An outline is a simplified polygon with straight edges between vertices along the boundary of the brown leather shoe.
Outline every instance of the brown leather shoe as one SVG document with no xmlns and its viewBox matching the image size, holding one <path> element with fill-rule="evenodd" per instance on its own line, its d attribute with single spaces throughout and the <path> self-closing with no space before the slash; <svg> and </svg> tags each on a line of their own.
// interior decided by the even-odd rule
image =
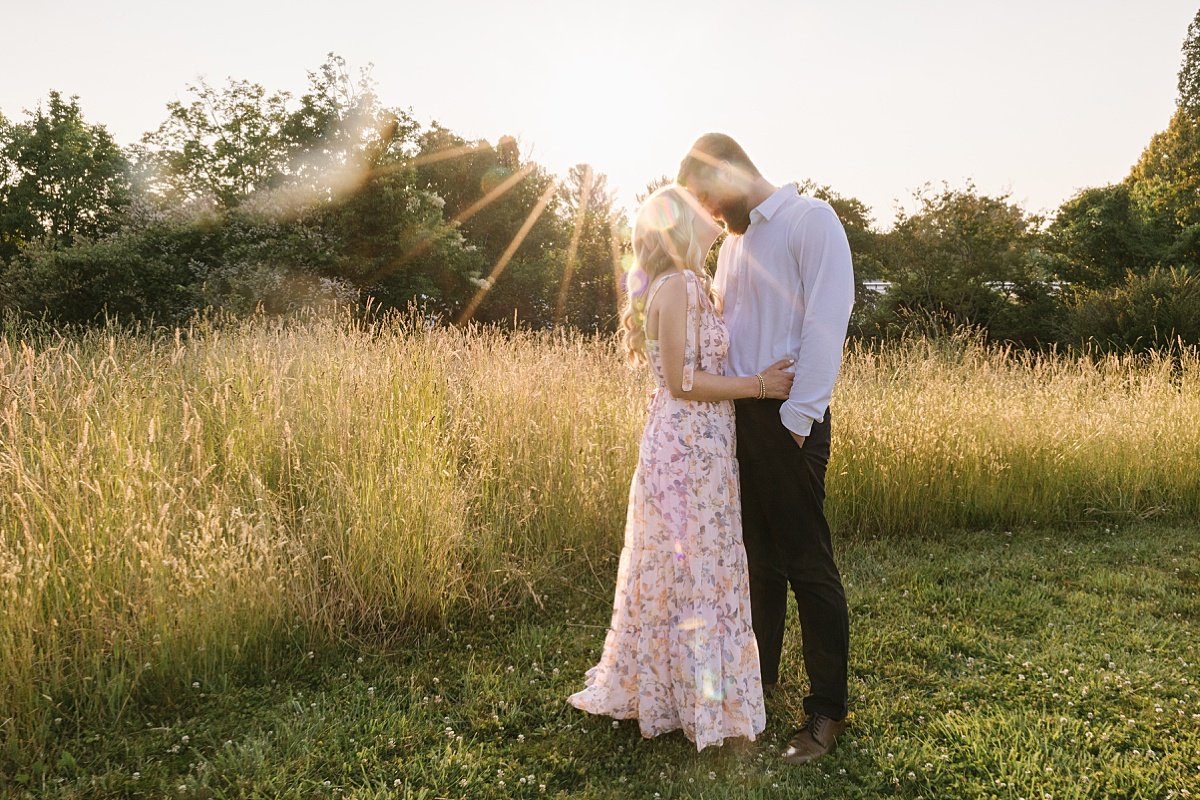
<svg viewBox="0 0 1200 800">
<path fill-rule="evenodd" d="M 846 728 L 845 720 L 835 720 L 819 714 L 815 714 L 808 717 L 804 725 L 791 739 L 782 754 L 782 759 L 786 764 L 797 765 L 806 764 L 833 751 L 836 747 L 838 738 Z"/>
</svg>

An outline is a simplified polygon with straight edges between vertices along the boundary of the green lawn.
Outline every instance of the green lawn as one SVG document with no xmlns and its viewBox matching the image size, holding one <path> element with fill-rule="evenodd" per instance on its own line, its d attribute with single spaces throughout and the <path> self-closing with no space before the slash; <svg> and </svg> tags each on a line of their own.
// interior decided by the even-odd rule
<svg viewBox="0 0 1200 800">
<path fill-rule="evenodd" d="M 797 721 L 803 688 L 794 616 L 783 663 L 794 683 L 768 704 L 768 729 L 758 742 L 697 752 L 679 733 L 642 741 L 635 723 L 589 717 L 564 704 L 598 654 L 608 616 L 614 563 L 575 568 L 537 604 L 457 620 L 440 630 L 405 634 L 384 653 L 373 643 L 346 643 L 341 653 L 297 653 L 292 669 L 268 678 L 231 677 L 228 688 L 201 686 L 150 707 L 125 709 L 120 730 L 80 730 L 64 719 L 49 764 L 9 764 L 0 776 L 0 793 L 20 797 L 506 798 L 510 797 L 669 798 L 919 797 L 928 798 L 1200 798 L 1200 530 L 1141 524 L 1130 528 L 945 534 L 933 540 L 846 542 L 839 551 L 852 612 L 851 725 L 840 750 L 816 766 L 790 769 L 773 757 Z"/>
</svg>

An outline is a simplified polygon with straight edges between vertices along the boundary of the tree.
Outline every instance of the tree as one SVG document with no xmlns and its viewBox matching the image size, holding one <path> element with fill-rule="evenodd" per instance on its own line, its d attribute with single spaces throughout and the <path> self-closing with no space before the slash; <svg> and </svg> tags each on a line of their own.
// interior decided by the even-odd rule
<svg viewBox="0 0 1200 800">
<path fill-rule="evenodd" d="M 484 141 L 468 141 L 435 123 L 419 137 L 420 146 L 415 159 L 417 184 L 445 199 L 444 215 L 450 225 L 480 262 L 466 278 L 465 295 L 455 300 L 456 311 L 463 311 L 478 294 L 481 300 L 470 316 L 479 322 L 510 323 L 514 320 L 540 328 L 553 323 L 557 271 L 568 237 L 559 217 L 557 192 L 543 204 L 543 195 L 554 190 L 555 179 L 536 163 L 523 160 L 515 139 L 503 136 L 495 147 Z M 515 241 L 529 219 L 533 221 L 519 243 Z"/>
<path fill-rule="evenodd" d="M 621 259 L 622 223 L 603 176 L 582 165 L 561 181 L 522 155 L 515 139 L 469 142 L 436 124 L 424 130 L 405 111 L 380 105 L 366 69 L 353 74 L 342 59 L 332 54 L 309 77 L 308 89 L 298 97 L 240 79 L 215 87 L 201 80 L 185 100 L 168 105 L 166 121 L 130 150 L 136 165 L 123 164 L 128 203 L 109 203 L 121 213 L 63 216 L 56 205 L 40 218 L 32 213 L 70 192 L 44 192 L 45 182 L 30 189 L 26 206 L 11 202 L 25 186 L 27 149 L 8 146 L 27 131 L 0 117 L 0 251 L 9 261 L 0 271 L 0 294 L 6 307 L 85 324 L 111 314 L 127 320 L 177 321 L 198 304 L 242 312 L 261 307 L 274 313 L 313 303 L 374 299 L 379 306 L 404 308 L 415 301 L 435 320 L 475 319 L 550 327 L 559 318 L 592 331 L 611 327 L 616 315 L 614 263 Z M 77 106 L 53 96 L 48 118 L 65 120 L 58 132 L 82 125 Z M 65 231 L 61 251 L 40 243 L 49 231 Z M 86 129 L 98 141 L 111 146 L 100 128 Z M 112 229 L 86 223 L 105 219 Z"/>
<path fill-rule="evenodd" d="M 564 227 L 570 225 L 571 237 L 563 257 L 556 308 L 556 321 L 566 321 L 587 331 L 615 331 L 619 312 L 617 266 L 614 262 L 614 234 L 622 215 L 615 207 L 615 198 L 607 186 L 606 175 L 595 172 L 591 165 L 581 163 L 571 168 L 559 191 L 561 220 Z"/>
<path fill-rule="evenodd" d="M 317 70 L 308 72 L 309 88 L 299 99 L 299 106 L 287 115 L 279 131 L 280 138 L 291 146 L 293 153 L 308 157 L 289 164 L 289 172 L 302 175 L 307 173 L 319 178 L 324 168 L 354 161 L 363 149 L 398 143 L 403 147 L 413 147 L 419 126 L 406 112 L 381 107 L 368 66 L 359 70 L 357 77 L 352 76 L 344 58 L 331 52 Z M 364 138 L 377 137 L 380 141 L 364 143 Z M 381 135 L 390 128 L 394 128 L 389 135 Z"/>
<path fill-rule="evenodd" d="M 1132 170 L 1128 179 L 1133 196 L 1150 214 L 1159 215 L 1171 221 L 1180 231 L 1200 223 L 1200 114 L 1191 114 L 1181 107 L 1176 112 L 1166 130 L 1155 135 Z"/>
<path fill-rule="evenodd" d="M 1027 214 L 1004 195 L 993 197 L 980 194 L 970 182 L 964 189 L 945 188 L 936 194 L 926 187 L 915 194 L 919 207 L 915 214 L 898 213 L 896 224 L 880 248 L 885 276 L 893 285 L 880 304 L 875 321 L 882 328 L 911 319 L 933 319 L 946 326 L 971 325 L 986 328 L 991 338 L 1032 344 L 1054 339 L 1054 300 L 1040 243 L 1040 218 Z"/>
<path fill-rule="evenodd" d="M 233 208 L 256 191 L 268 188 L 280 178 L 292 154 L 291 142 L 281 134 L 289 118 L 287 106 L 290 96 L 287 92 L 268 93 L 260 84 L 230 79 L 222 91 L 203 80 L 187 89 L 193 96 L 190 102 L 174 101 L 168 104 L 168 118 L 154 131 L 144 136 L 140 162 L 149 189 L 167 205 Z"/>
<path fill-rule="evenodd" d="M 1133 198 L 1147 216 L 1166 229 L 1166 233 L 1173 241 L 1164 248 L 1164 260 L 1172 264 L 1200 267 L 1200 175 L 1200 11 L 1189 26 L 1182 50 L 1183 56 L 1178 78 L 1178 107 L 1166 130 L 1154 136 L 1127 178 Z"/>
<path fill-rule="evenodd" d="M 131 198 L 130 169 L 127 160 L 104 126 L 86 123 L 76 97 L 65 100 L 59 92 L 51 91 L 47 104 L 29 113 L 27 121 L 15 124 L 0 120 L 0 258 L 10 260 L 21 246 L 36 242 L 57 248 L 113 232 L 119 225 L 121 214 Z"/>
<path fill-rule="evenodd" d="M 309 73 L 309 88 L 297 101 L 287 92 L 271 92 L 249 81 L 230 80 L 221 91 L 203 82 L 191 88 L 193 100 L 168 105 L 169 119 L 145 138 L 140 154 L 150 193 L 163 205 L 183 205 L 198 219 L 209 208 L 212 224 L 223 230 L 224 258 L 197 266 L 207 302 L 243 310 L 261 302 L 269 309 L 283 310 L 329 294 L 342 298 L 359 291 L 386 307 L 405 307 L 414 299 L 434 314 L 448 315 L 470 295 L 470 276 L 482 270 L 480 256 L 445 215 L 444 198 L 422 185 L 413 157 L 420 152 L 419 127 L 405 111 L 380 105 L 367 69 L 353 76 L 342 59 L 331 53 L 318 70 Z"/>
<path fill-rule="evenodd" d="M 1048 230 L 1048 243 L 1059 257 L 1054 269 L 1061 280 L 1087 288 L 1109 287 L 1123 282 L 1127 271 L 1143 274 L 1160 261 L 1171 242 L 1172 233 L 1162 219 L 1147 212 L 1135 199 L 1130 181 L 1107 186 L 1085 189 L 1062 204 Z"/>
<path fill-rule="evenodd" d="M 8 221 L 9 208 L 7 195 L 14 180 L 16 169 L 8 153 L 8 144 L 13 136 L 12 125 L 4 115 L 0 112 L 0 273 L 5 262 L 18 250 L 22 239 L 19 226 Z"/>
<path fill-rule="evenodd" d="M 386 307 L 405 308 L 411 301 L 423 306 L 430 314 L 450 320 L 462 309 L 473 290 L 472 278 L 485 268 L 478 249 L 472 246 L 443 214 L 443 201 L 436 193 L 416 187 L 413 168 L 403 161 L 385 162 L 376 176 L 327 212 L 315 226 L 329 242 L 334 267 L 330 275 L 354 285 Z"/>
<path fill-rule="evenodd" d="M 1177 104 L 1179 108 L 1194 118 L 1200 116 L 1200 10 L 1190 24 L 1182 49 L 1182 62 L 1178 77 L 1178 93 Z"/>
<path fill-rule="evenodd" d="M 230 79 L 221 90 L 203 81 L 188 87 L 192 100 L 168 103 L 168 119 L 146 136 L 137 152 L 140 170 L 149 191 L 166 205 L 231 209 L 254 197 L 263 211 L 288 214 L 335 199 L 357 188 L 368 175 L 367 163 L 391 148 L 403 154 L 414 142 L 417 126 L 405 112 L 380 107 L 367 71 L 352 79 L 343 59 L 331 53 L 317 71 L 308 73 L 309 89 L 297 102 L 285 91 L 270 92 L 255 82 Z"/>
<path fill-rule="evenodd" d="M 356 191 L 383 170 L 393 171 L 418 149 L 420 127 L 405 110 L 382 106 L 377 96 L 369 67 L 360 69 L 357 77 L 352 76 L 343 58 L 331 53 L 317 70 L 308 73 L 309 88 L 299 99 L 297 108 L 288 115 L 277 136 L 290 148 L 290 156 L 279 177 L 261 205 L 277 214 L 296 215 L 323 204 L 334 204 Z"/>
</svg>

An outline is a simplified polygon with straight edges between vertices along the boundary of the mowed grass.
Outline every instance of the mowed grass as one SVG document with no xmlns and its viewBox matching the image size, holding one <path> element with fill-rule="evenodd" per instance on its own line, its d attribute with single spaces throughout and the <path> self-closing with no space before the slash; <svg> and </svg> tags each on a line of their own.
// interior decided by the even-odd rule
<svg viewBox="0 0 1200 800">
<path fill-rule="evenodd" d="M 112 328 L 70 337 L 16 330 L 0 336 L 0 753 L 0 777 L 47 775 L 86 757 L 63 741 L 69 730 L 125 730 L 151 709 L 184 702 L 198 690 L 218 704 L 251 686 L 286 686 L 311 665 L 361 650 L 406 654 L 421 635 L 445 643 L 454 619 L 462 636 L 493 635 L 487 614 L 521 614 L 533 631 L 564 632 L 552 604 L 560 594 L 574 598 L 591 570 L 592 626 L 611 599 L 610 561 L 618 550 L 648 385 L 645 373 L 626 369 L 612 341 L 568 335 L 429 329 L 400 318 L 366 321 L 339 318 L 195 325 L 184 331 L 138 334 Z M 1021 357 L 962 339 L 850 349 L 835 401 L 829 512 L 839 536 L 853 548 L 883 537 L 900 549 L 942 541 L 953 530 L 1071 530 L 1200 519 L 1200 358 L 1194 350 L 1137 358 Z M 375 675 L 409 676 L 438 660 L 431 643 L 412 661 L 391 657 Z M 1141 585 L 1114 573 L 1109 612 L 1117 616 Z M 244 701 L 251 716 L 268 713 L 275 698 Z M 968 537 L 961 558 L 982 560 Z M 1178 645 L 1195 619 L 1173 627 Z M 1031 715 L 1025 733 L 1042 730 Z"/>
<path fill-rule="evenodd" d="M 404 636 L 387 649 L 348 646 L 323 654 L 296 652 L 274 677 L 223 688 L 202 684 L 136 708 L 115 728 L 59 721 L 54 759 L 8 784 L 13 797 L 504 798 L 796 798 L 1170 798 L 1195 796 L 1200 780 L 1200 636 L 1200 564 L 1195 529 L 1141 525 L 1125 528 L 947 534 L 922 540 L 863 540 L 839 546 L 852 614 L 851 725 L 839 751 L 818 765 L 792 769 L 774 759 L 798 718 L 803 691 L 797 627 L 793 617 L 785 652 L 786 692 L 768 701 L 768 730 L 756 743 L 733 743 L 699 752 L 678 732 L 643 741 L 634 724 L 585 715 L 564 703 L 597 655 L 608 618 L 613 561 L 545 583 L 542 595 L 515 608 L 454 617 L 438 630 Z"/>
</svg>

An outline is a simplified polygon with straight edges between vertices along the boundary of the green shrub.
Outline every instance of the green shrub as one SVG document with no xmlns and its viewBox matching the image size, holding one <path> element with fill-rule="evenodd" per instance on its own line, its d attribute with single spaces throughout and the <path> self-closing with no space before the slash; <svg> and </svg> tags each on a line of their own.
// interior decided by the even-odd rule
<svg viewBox="0 0 1200 800">
<path fill-rule="evenodd" d="M 1178 344 L 1200 344 L 1200 275 L 1182 268 L 1156 268 L 1144 275 L 1129 272 L 1121 285 L 1105 289 L 1085 290 L 1075 295 L 1069 303 L 1065 326 L 1068 341 L 1078 344 L 1091 343 L 1106 351 L 1124 350 L 1139 351 L 1172 347 Z"/>
</svg>

